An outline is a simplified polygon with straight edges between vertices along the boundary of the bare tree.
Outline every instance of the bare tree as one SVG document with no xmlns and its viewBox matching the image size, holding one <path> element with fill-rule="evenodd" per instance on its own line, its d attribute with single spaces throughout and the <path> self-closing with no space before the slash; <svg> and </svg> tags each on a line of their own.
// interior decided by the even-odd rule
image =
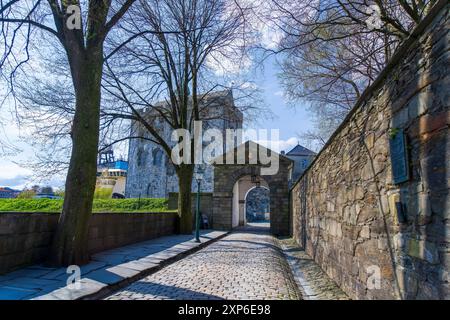
<svg viewBox="0 0 450 320">
<path fill-rule="evenodd" d="M 87 236 L 88 224 L 91 213 L 96 176 L 96 162 L 98 146 L 101 91 L 101 81 L 103 72 L 104 42 L 110 32 L 136 0 L 125 0 L 113 3 L 109 0 L 70 1 L 54 0 L 42 1 L 10 0 L 1 2 L 0 12 L 1 36 L 4 41 L 2 56 L 0 60 L 0 67 L 10 66 L 11 92 L 14 92 L 13 81 L 17 70 L 30 59 L 30 44 L 37 30 L 44 31 L 57 39 L 64 50 L 70 71 L 75 98 L 75 105 L 71 130 L 72 149 L 66 183 L 63 209 L 53 243 L 51 258 L 54 264 L 59 265 L 80 264 L 88 261 L 87 246 Z"/>
<path fill-rule="evenodd" d="M 398 44 L 408 36 L 415 25 L 421 21 L 436 1 L 432 0 L 427 1 L 415 0 L 408 1 L 396 0 L 365 0 L 361 1 L 341 0 L 318 0 L 308 1 L 272 0 L 272 11 L 276 13 L 277 20 L 272 22 L 278 26 L 284 36 L 277 49 L 271 51 L 282 56 L 280 79 L 291 102 L 302 101 L 309 103 L 316 123 L 316 131 L 306 133 L 310 137 L 320 137 L 317 142 L 326 141 L 335 128 L 353 106 L 363 91 L 376 77 L 386 64 Z M 336 118 L 335 125 L 331 129 L 329 118 Z"/>
<path fill-rule="evenodd" d="M 111 100 L 110 109 L 104 108 L 103 113 L 105 119 L 104 128 L 111 128 L 127 119 L 142 128 L 143 132 L 122 133 L 122 139 L 116 136 L 116 142 L 125 139 L 147 139 L 160 145 L 170 160 L 173 144 L 160 128 L 183 129 L 193 132 L 195 121 L 208 120 L 225 116 L 210 113 L 208 109 L 212 92 L 239 86 L 218 82 L 212 69 L 220 67 L 226 70 L 229 64 L 242 62 L 245 51 L 245 22 L 247 9 L 232 1 L 218 0 L 152 0 L 142 1 L 132 11 L 133 19 L 122 21 L 121 28 L 125 38 L 134 39 L 112 52 L 116 57 L 114 61 L 106 63 L 107 75 L 104 82 L 104 88 Z M 191 192 L 194 164 L 184 162 L 175 164 L 175 169 L 179 183 L 179 194 L 178 207 L 180 218 L 180 233 L 192 233 Z M 251 105 L 247 105 L 243 108 L 248 113 L 255 108 Z M 191 160 L 194 153 L 194 141 L 191 141 Z M 148 28 L 159 32 L 152 34 L 145 33 Z"/>
<path fill-rule="evenodd" d="M 22 142 L 28 144 L 34 152 L 33 158 L 21 161 L 20 165 L 30 169 L 33 180 L 42 181 L 56 178 L 63 180 L 69 167 L 72 143 L 71 138 L 71 131 L 73 118 L 75 111 L 75 96 L 71 81 L 70 72 L 66 63 L 64 52 L 57 46 L 51 46 L 53 55 L 49 57 L 46 53 L 32 52 L 35 58 L 42 62 L 39 67 L 25 67 L 16 76 L 17 80 L 15 86 L 15 97 L 19 101 L 16 115 L 21 128 L 26 128 L 26 132 L 21 137 Z"/>
</svg>

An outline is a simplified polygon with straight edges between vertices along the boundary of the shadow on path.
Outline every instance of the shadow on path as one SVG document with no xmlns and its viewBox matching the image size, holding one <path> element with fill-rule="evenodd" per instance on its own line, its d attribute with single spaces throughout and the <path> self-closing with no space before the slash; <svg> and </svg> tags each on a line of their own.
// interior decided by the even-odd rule
<svg viewBox="0 0 450 320">
<path fill-rule="evenodd" d="M 127 288 L 126 289 L 131 299 L 135 299 L 137 298 L 146 296 L 148 300 L 149 296 L 152 296 L 156 299 L 186 300 L 224 300 L 223 298 L 213 295 L 184 288 L 175 286 L 166 285 L 159 283 L 148 282 L 143 280 L 136 282 L 136 284 Z"/>
</svg>

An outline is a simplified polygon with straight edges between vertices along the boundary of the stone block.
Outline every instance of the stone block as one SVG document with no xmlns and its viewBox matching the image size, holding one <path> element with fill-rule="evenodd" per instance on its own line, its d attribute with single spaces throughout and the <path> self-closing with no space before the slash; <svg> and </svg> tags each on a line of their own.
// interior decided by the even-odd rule
<svg viewBox="0 0 450 320">
<path fill-rule="evenodd" d="M 375 133 L 372 132 L 368 134 L 365 138 L 365 142 L 366 146 L 368 149 L 372 149 L 374 147 L 375 139 Z"/>
<path fill-rule="evenodd" d="M 97 227 L 90 227 L 89 229 L 89 233 L 88 235 L 89 239 L 94 239 L 99 237 L 99 228 Z"/>
<path fill-rule="evenodd" d="M 428 109 L 428 107 L 431 103 L 433 99 L 433 93 L 427 90 L 424 90 L 414 96 L 407 105 L 408 117 L 411 120 L 416 118 L 426 113 Z"/>
<path fill-rule="evenodd" d="M 369 239 L 370 237 L 370 227 L 368 226 L 363 226 L 361 229 L 360 233 L 360 237 L 362 238 Z"/>
<path fill-rule="evenodd" d="M 395 113 L 391 119 L 390 127 L 393 128 L 403 128 L 408 121 L 409 117 L 408 109 L 405 108 Z"/>
<path fill-rule="evenodd" d="M 400 193 L 396 192 L 393 192 L 388 194 L 389 212 L 392 217 L 395 224 L 397 224 L 399 223 L 398 218 L 398 214 L 396 202 L 397 204 L 400 200 Z"/>
<path fill-rule="evenodd" d="M 417 278 L 413 276 L 413 274 L 407 269 L 397 265 L 395 273 L 397 279 L 396 283 L 398 283 L 398 288 L 403 299 L 415 299 L 417 293 L 419 282 Z"/>
<path fill-rule="evenodd" d="M 447 209 L 450 208 L 450 196 L 448 196 L 448 192 L 444 192 L 438 193 L 434 192 L 430 195 L 430 204 L 433 215 L 434 214 L 440 218 L 443 219 L 450 219 L 450 210 Z"/>
<path fill-rule="evenodd" d="M 421 300 L 438 300 L 442 299 L 439 294 L 439 289 L 437 285 L 426 281 L 424 281 L 419 283 L 418 288 L 416 299 Z"/>
<path fill-rule="evenodd" d="M 439 264 L 439 254 L 436 245 L 433 243 L 425 240 L 409 239 L 408 246 L 408 251 L 407 249 L 408 255 L 413 257 L 424 260 L 432 264 Z"/>
<path fill-rule="evenodd" d="M 427 193 L 421 193 L 416 196 L 418 199 L 418 205 L 417 209 L 416 209 L 418 213 L 417 222 L 420 225 L 424 225 L 430 223 L 432 214 L 430 198 Z"/>
<path fill-rule="evenodd" d="M 389 244 L 387 239 L 385 238 L 378 238 L 378 246 L 377 246 L 379 250 L 384 250 L 382 251 L 388 250 L 388 248 Z"/>
<path fill-rule="evenodd" d="M 402 251 L 403 251 L 406 249 L 409 239 L 409 238 L 406 234 L 398 233 L 396 234 L 395 234 L 393 238 L 393 242 L 395 250 Z"/>
<path fill-rule="evenodd" d="M 354 199 L 357 200 L 363 200 L 364 198 L 365 192 L 362 186 L 358 185 L 356 185 L 354 191 Z"/>
<path fill-rule="evenodd" d="M 342 236 L 342 228 L 341 224 L 333 220 L 329 222 L 329 231 L 330 235 L 334 236 L 335 237 L 341 238 Z"/>
<path fill-rule="evenodd" d="M 74 300 L 87 295 L 93 294 L 99 291 L 106 286 L 106 284 L 90 279 L 83 278 L 79 281 L 81 285 L 79 289 L 70 289 L 66 287 L 55 290 L 50 293 L 46 295 L 39 296 L 36 300 Z"/>
</svg>

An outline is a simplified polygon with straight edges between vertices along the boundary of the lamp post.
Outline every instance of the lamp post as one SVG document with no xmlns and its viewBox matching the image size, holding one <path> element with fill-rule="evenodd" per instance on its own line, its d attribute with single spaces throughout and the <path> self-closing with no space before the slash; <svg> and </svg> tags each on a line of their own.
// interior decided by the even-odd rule
<svg viewBox="0 0 450 320">
<path fill-rule="evenodd" d="M 204 170 L 201 165 L 199 166 L 198 166 L 196 171 L 195 178 L 197 182 L 197 187 L 196 208 L 196 212 L 195 225 L 196 223 L 195 234 L 196 242 L 200 243 L 200 230 L 199 232 L 200 226 L 200 193 L 201 181 L 203 180 L 203 176 Z"/>
</svg>

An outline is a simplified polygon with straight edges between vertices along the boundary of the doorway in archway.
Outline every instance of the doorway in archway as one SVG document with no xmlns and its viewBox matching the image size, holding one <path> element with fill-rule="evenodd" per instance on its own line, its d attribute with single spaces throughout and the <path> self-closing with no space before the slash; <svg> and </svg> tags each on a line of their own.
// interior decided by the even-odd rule
<svg viewBox="0 0 450 320">
<path fill-rule="evenodd" d="M 270 219 L 270 192 L 268 188 L 263 186 L 256 186 L 247 191 L 245 198 L 245 219 L 247 223 L 269 223 Z"/>
<path fill-rule="evenodd" d="M 232 225 L 233 228 L 246 225 L 247 224 L 257 224 L 263 226 L 270 227 L 270 196 L 269 185 L 262 177 L 253 175 L 247 175 L 238 179 L 235 183 L 233 188 Z"/>
</svg>

